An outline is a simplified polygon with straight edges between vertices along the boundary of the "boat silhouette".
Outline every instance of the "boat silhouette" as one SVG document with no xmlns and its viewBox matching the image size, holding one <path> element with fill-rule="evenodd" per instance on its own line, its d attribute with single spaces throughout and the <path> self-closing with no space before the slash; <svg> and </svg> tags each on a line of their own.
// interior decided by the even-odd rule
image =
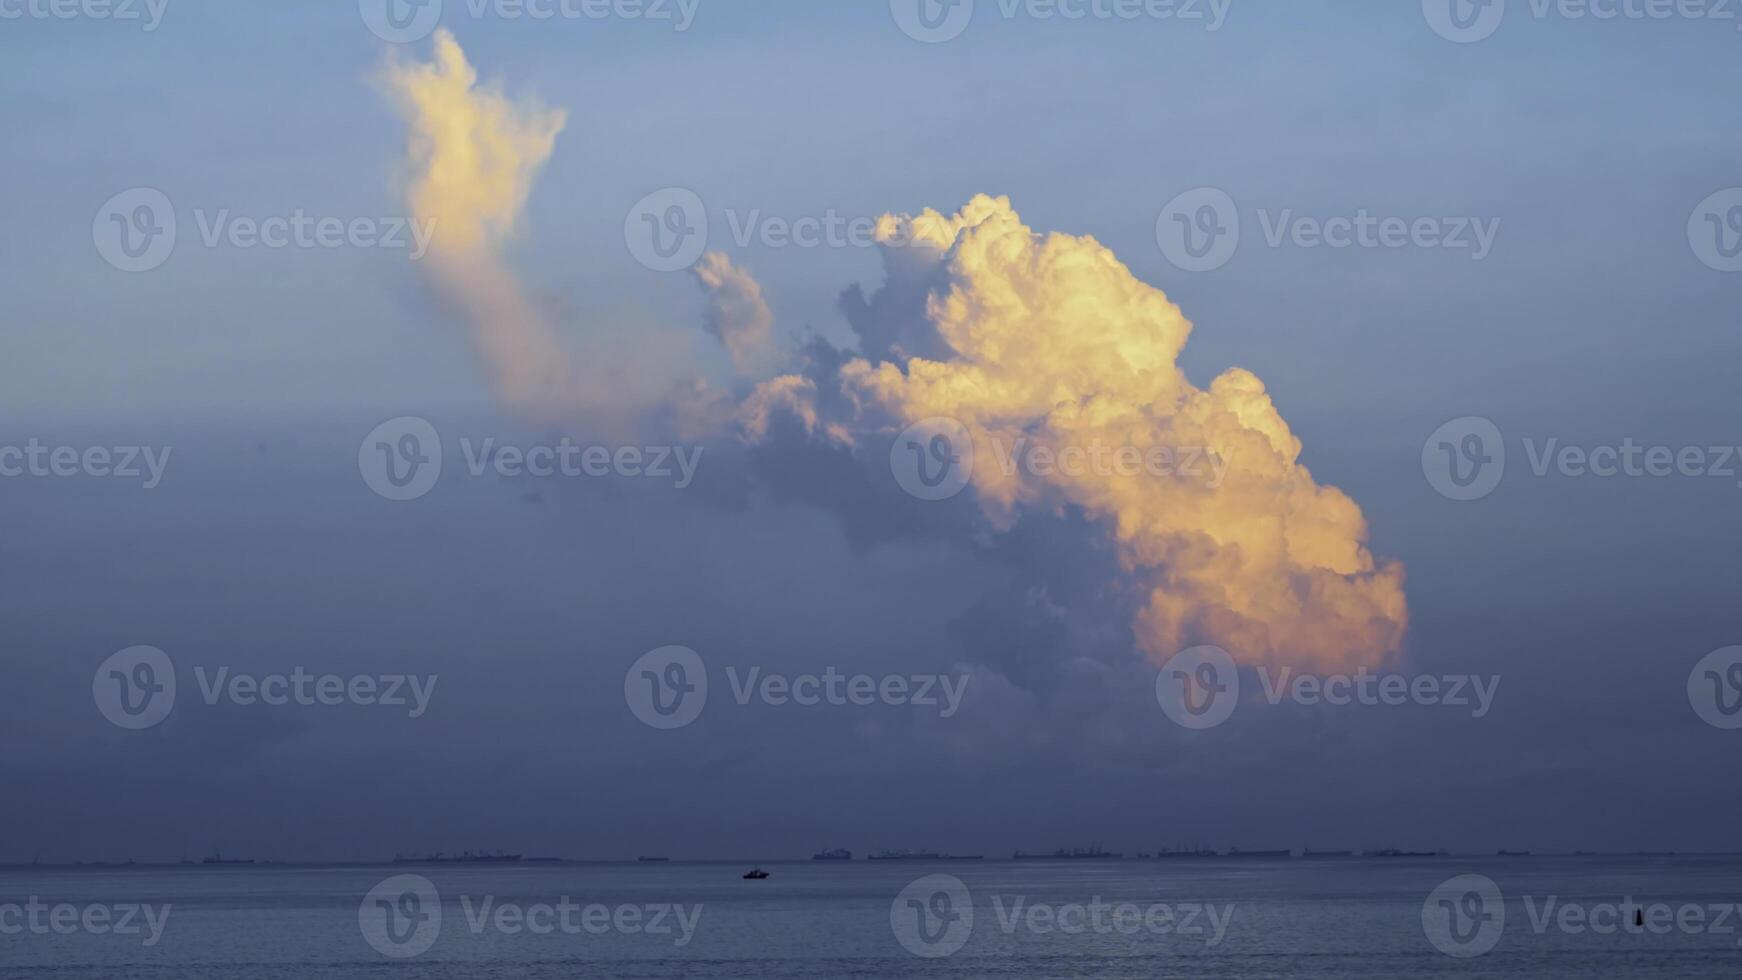
<svg viewBox="0 0 1742 980">
<path fill-rule="evenodd" d="M 1162 848 L 1152 856 L 1156 859 L 1207 858 L 1219 857 L 1219 853 L 1211 849 L 1197 847 L 1187 848 Z"/>
<path fill-rule="evenodd" d="M 902 850 L 898 851 L 886 849 L 868 856 L 868 860 L 881 861 L 904 860 L 942 860 L 945 856 L 936 852 L 908 850 Z"/>
<path fill-rule="evenodd" d="M 1244 851 L 1238 848 L 1232 848 L 1226 855 L 1231 858 L 1267 858 L 1271 859 L 1292 857 L 1292 850 L 1277 850 Z"/>
<path fill-rule="evenodd" d="M 500 853 L 476 853 L 468 851 L 458 855 L 448 855 L 443 852 L 435 852 L 420 858 L 396 855 L 392 863 L 399 864 L 506 864 L 519 863 L 524 860 L 523 855 Z"/>
<path fill-rule="evenodd" d="M 1019 850 L 1013 853 L 1013 860 L 1115 860 L 1123 858 L 1122 854 L 1108 852 L 1098 845 L 1087 848 L 1061 848 L 1048 855 L 1025 853 Z"/>
<path fill-rule="evenodd" d="M 771 877 L 769 873 L 759 868 L 756 868 L 744 874 L 742 878 L 746 880 L 762 880 Z"/>
</svg>

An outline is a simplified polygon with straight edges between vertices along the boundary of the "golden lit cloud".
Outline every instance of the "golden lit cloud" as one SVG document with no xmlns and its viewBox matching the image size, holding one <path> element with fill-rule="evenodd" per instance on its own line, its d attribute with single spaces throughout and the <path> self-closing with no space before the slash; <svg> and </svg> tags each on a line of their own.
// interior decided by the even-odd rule
<svg viewBox="0 0 1742 980">
<path fill-rule="evenodd" d="M 1193 326 L 1161 291 L 1137 279 L 1110 251 L 1089 237 L 1033 233 L 1004 198 L 978 196 L 956 215 L 888 216 L 879 223 L 879 241 L 918 243 L 889 264 L 895 270 L 926 254 L 947 271 L 947 287 L 931 291 L 924 313 L 953 357 L 850 361 L 840 372 L 844 392 L 854 403 L 888 412 L 898 427 L 943 416 L 961 422 L 975 443 L 970 491 L 994 524 L 1007 527 L 1031 509 L 1075 509 L 1104 526 L 1135 591 L 1137 640 L 1147 655 L 1160 661 L 1192 643 L 1219 643 L 1244 661 L 1338 669 L 1378 663 L 1398 650 L 1408 618 L 1400 564 L 1376 561 L 1366 547 L 1367 527 L 1359 506 L 1337 488 L 1319 485 L 1300 460 L 1302 448 L 1255 375 L 1235 367 L 1201 390 L 1176 365 Z M 770 403 L 803 401 L 807 390 L 787 377 L 770 382 L 748 403 L 752 434 L 764 426 Z M 1165 476 L 1130 463 L 1168 459 Z M 813 406 L 798 411 L 809 429 L 819 429 Z"/>
<path fill-rule="evenodd" d="M 788 375 L 763 383 L 737 406 L 743 432 L 752 440 L 766 438 L 773 413 L 794 415 L 816 439 L 865 447 L 872 437 L 940 416 L 958 421 L 975 444 L 971 494 L 994 525 L 1007 528 L 1031 511 L 1078 511 L 1103 527 L 1127 574 L 1119 584 L 1138 610 L 1133 628 L 1143 652 L 1160 661 L 1192 643 L 1216 642 L 1246 661 L 1341 669 L 1379 662 L 1398 649 L 1407 621 L 1401 566 L 1371 556 L 1363 513 L 1345 493 L 1317 483 L 1300 460 L 1302 448 L 1257 377 L 1236 367 L 1200 390 L 1176 366 L 1193 326 L 1161 291 L 1141 281 L 1093 238 L 1033 232 L 1005 199 L 978 196 L 956 215 L 884 216 L 877 225 L 888 273 L 916 298 L 862 309 L 898 321 L 886 333 L 907 340 L 843 364 L 820 391 L 816 377 Z M 634 364 L 656 346 L 643 336 L 637 352 L 577 357 L 502 259 L 539 171 L 550 157 L 565 114 L 483 87 L 453 36 L 438 32 L 432 62 L 391 63 L 385 78 L 410 127 L 405 193 L 415 218 L 436 223 L 430 256 L 436 284 L 465 318 L 503 399 L 523 413 L 552 418 L 589 417 L 621 408 L 623 376 L 656 374 Z M 708 326 L 746 375 L 767 356 L 774 321 L 755 278 L 714 252 L 693 273 L 709 294 Z M 670 416 L 705 423 L 714 397 L 694 386 L 681 396 L 662 390 Z M 1152 461 L 1164 453 L 1172 468 L 1129 472 L 1105 453 Z M 1056 465 L 1071 454 L 1098 454 L 1090 465 Z"/>
</svg>

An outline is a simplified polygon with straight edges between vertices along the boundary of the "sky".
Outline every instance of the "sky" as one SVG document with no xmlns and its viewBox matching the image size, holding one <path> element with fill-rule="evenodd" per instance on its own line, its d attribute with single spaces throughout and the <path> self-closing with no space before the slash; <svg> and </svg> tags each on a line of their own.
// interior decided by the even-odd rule
<svg viewBox="0 0 1742 980">
<path fill-rule="evenodd" d="M 902 1 L 699 0 L 690 22 L 619 13 L 536 20 L 447 0 L 439 26 L 401 44 L 372 31 L 370 5 L 171 1 L 139 22 L 0 0 L 0 510 L 0 861 L 201 857 L 350 860 L 472 848 L 581 857 L 802 855 L 830 846 L 994 853 L 1071 846 L 1733 851 L 1742 677 L 1738 610 L 1741 475 L 1600 476 L 1542 454 L 1654 446 L 1742 474 L 1737 385 L 1742 185 L 1736 18 L 1589 17 L 1515 0 L 1462 36 L 1427 4 L 1231 3 L 1121 19 L 980 0 L 956 36 L 930 44 L 903 31 Z M 1228 481 L 999 471 L 1018 437 L 1057 451 L 1097 440 L 1220 451 Z M 1280 671 L 1497 682 L 1489 705 L 1267 703 Z M 267 705 L 201 689 L 217 671 L 260 677 L 436 677 L 425 710 L 359 702 Z M 789 679 L 826 672 L 959 685 L 960 704 L 796 704 L 738 688 L 750 671 Z M 298 215 L 392 232 L 434 220 L 429 246 L 246 247 L 234 223 Z M 1193 728 L 1164 709 L 1178 653 L 1223 648 L 1242 688 L 1223 723 Z M 143 645 L 173 664 L 174 708 L 139 730 L 113 722 L 111 657 Z M 694 652 L 709 683 L 705 707 L 682 725 L 640 703 L 642 657 L 676 645 Z M 929 452 L 939 416 L 956 420 L 974 447 L 975 474 L 945 500 L 903 478 L 907 440 Z M 137 188 L 160 192 L 177 227 L 173 251 L 134 272 L 110 235 L 136 216 Z M 569 445 L 610 454 L 607 476 L 518 476 L 497 449 Z M 405 417 L 427 422 L 445 459 L 429 487 L 382 482 L 404 461 Z M 707 254 L 668 271 L 642 229 L 705 215 Z M 1396 247 L 1325 247 L 1315 236 L 1364 217 L 1427 225 Z M 1507 458 L 1496 485 L 1459 485 L 1472 418 L 1488 421 Z M 783 240 L 776 223 L 836 217 L 860 233 L 807 249 Z M 1199 261 L 1179 234 L 1233 217 L 1238 249 Z M 31 446 L 79 450 L 77 472 L 7 467 Z M 83 452 L 138 447 L 140 477 L 96 475 Z M 622 448 L 668 452 L 670 476 L 627 476 Z"/>
</svg>

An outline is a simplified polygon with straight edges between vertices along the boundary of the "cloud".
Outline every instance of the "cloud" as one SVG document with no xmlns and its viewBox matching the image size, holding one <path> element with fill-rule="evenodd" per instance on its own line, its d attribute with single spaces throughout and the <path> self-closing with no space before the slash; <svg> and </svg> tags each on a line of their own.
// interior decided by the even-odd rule
<svg viewBox="0 0 1742 980">
<path fill-rule="evenodd" d="M 1338 670 L 1378 663 L 1399 649 L 1407 622 L 1402 566 L 1370 555 L 1362 510 L 1339 489 L 1319 485 L 1300 460 L 1302 448 L 1255 375 L 1235 367 L 1198 389 L 1176 364 L 1193 326 L 1161 291 L 1137 279 L 1112 253 L 1089 237 L 1033 232 L 1004 198 L 979 196 L 955 215 L 884 216 L 877 225 L 887 281 L 869 298 L 856 288 L 843 295 L 840 308 L 861 341 L 855 354 L 814 339 L 799 355 L 807 368 L 766 381 L 738 400 L 703 385 L 644 385 L 641 405 L 684 432 L 708 432 L 735 408 L 741 435 L 764 451 L 762 472 L 790 473 L 767 450 L 803 459 L 875 458 L 894 433 L 938 417 L 954 420 L 973 442 L 969 506 L 941 510 L 926 526 L 967 512 L 1001 533 L 1038 516 L 1079 518 L 1098 535 L 1084 546 L 1111 549 L 1120 572 L 1104 589 L 1130 608 L 1133 642 L 1156 662 L 1193 643 L 1217 643 L 1245 661 Z M 591 348 L 578 357 L 501 257 L 566 120 L 563 113 L 482 86 L 455 39 L 443 30 L 430 63 L 392 63 L 385 78 L 409 125 L 406 196 L 415 217 L 437 225 L 430 255 L 436 285 L 468 322 L 502 400 L 523 413 L 550 420 L 594 422 L 624 406 L 623 377 L 657 378 L 658 343 L 644 334 L 625 350 Z M 740 375 L 750 374 L 769 356 L 773 319 L 756 279 L 720 253 L 709 253 L 693 272 L 710 298 L 705 326 L 726 346 Z"/>
<path fill-rule="evenodd" d="M 751 374 L 767 354 L 773 325 L 773 315 L 764 299 L 759 283 L 745 270 L 735 267 L 728 256 L 718 251 L 705 254 L 692 271 L 709 296 L 710 304 L 706 319 L 707 330 L 727 347 L 736 368 L 740 374 Z"/>
<path fill-rule="evenodd" d="M 501 249 L 514 233 L 538 172 L 549 158 L 566 119 L 564 112 L 531 103 L 516 103 L 500 92 L 478 86 L 478 76 L 453 36 L 444 29 L 435 33 L 433 62 L 392 61 L 384 79 L 410 129 L 404 179 L 406 201 L 417 220 L 435 223 L 429 258 L 437 287 L 472 328 L 474 341 L 501 396 L 515 408 L 541 416 L 571 400 L 575 391 L 569 352 L 543 312 L 501 258 Z"/>
<path fill-rule="evenodd" d="M 444 30 L 436 32 L 432 59 L 426 62 L 396 58 L 387 64 L 382 81 L 409 129 L 401 183 L 412 217 L 435 226 L 432 244 L 423 267 L 435 289 L 465 324 L 500 400 L 528 420 L 626 434 L 652 410 L 668 411 L 672 387 L 685 376 L 694 360 L 691 337 L 671 331 L 628 329 L 570 332 L 558 328 L 563 305 L 533 293 L 506 261 L 503 250 L 519 231 L 532 189 L 566 124 L 566 114 L 529 98 L 515 99 L 483 83 L 453 35 Z"/>
<path fill-rule="evenodd" d="M 452 34 L 442 29 L 435 36 L 434 60 L 428 63 L 394 61 L 387 70 L 387 81 L 410 125 L 407 199 L 419 217 L 437 222 L 440 248 L 450 253 L 466 254 L 498 250 L 515 230 L 537 174 L 554 151 L 555 140 L 566 124 L 566 113 L 527 101 L 519 104 L 493 89 L 479 87 L 477 74 Z"/>
<path fill-rule="evenodd" d="M 844 300 L 867 354 L 821 373 L 772 379 L 746 401 L 744 421 L 751 436 L 769 431 L 768 414 L 785 408 L 803 421 L 806 430 L 874 448 L 908 425 L 943 417 L 960 422 L 974 444 L 970 490 L 984 520 L 1006 530 L 1030 515 L 1082 514 L 1118 556 L 1123 578 L 1109 587 L 1129 593 L 1136 644 L 1155 662 L 1195 643 L 1217 643 L 1245 661 L 1331 670 L 1381 663 L 1399 649 L 1408 619 L 1401 564 L 1377 561 L 1367 549 L 1367 525 L 1358 505 L 1337 488 L 1319 485 L 1300 460 L 1302 448 L 1255 375 L 1232 367 L 1201 390 L 1176 365 L 1193 326 L 1161 291 L 1141 281 L 1093 238 L 1032 232 L 1005 198 L 977 197 L 956 215 L 885 216 L 878 225 L 888 283 L 869 299 L 852 292 Z M 940 350 L 934 357 L 913 354 L 914 347 Z"/>
</svg>

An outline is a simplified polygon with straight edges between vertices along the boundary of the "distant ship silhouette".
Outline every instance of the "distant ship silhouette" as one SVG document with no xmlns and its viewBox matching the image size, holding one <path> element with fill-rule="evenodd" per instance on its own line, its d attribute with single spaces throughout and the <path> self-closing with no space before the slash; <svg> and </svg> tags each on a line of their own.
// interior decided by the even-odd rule
<svg viewBox="0 0 1742 980">
<path fill-rule="evenodd" d="M 1152 856 L 1156 859 L 1211 858 L 1221 856 L 1215 850 L 1196 846 L 1190 848 L 1182 847 L 1162 848 Z"/>
<path fill-rule="evenodd" d="M 1292 857 L 1292 851 L 1287 849 L 1277 850 L 1244 851 L 1238 848 L 1232 848 L 1226 855 L 1231 858 L 1283 858 Z"/>
<path fill-rule="evenodd" d="M 1388 858 L 1425 858 L 1446 856 L 1446 851 L 1430 852 L 1407 851 L 1396 849 L 1383 849 L 1379 850 L 1366 852 L 1366 856 Z"/>
<path fill-rule="evenodd" d="M 909 850 L 884 850 L 868 856 L 868 860 L 881 861 L 906 860 L 941 860 L 945 856 L 936 852 Z"/>
<path fill-rule="evenodd" d="M 442 852 L 437 852 L 421 857 L 395 855 L 393 863 L 398 864 L 509 864 L 522 862 L 524 858 L 519 854 L 493 853 L 476 853 L 468 851 L 458 855 L 448 855 Z"/>
<path fill-rule="evenodd" d="M 1025 853 L 1019 850 L 1013 854 L 1013 860 L 1120 860 L 1124 855 L 1106 851 L 1099 844 L 1086 848 L 1061 848 L 1048 855 Z"/>
</svg>

